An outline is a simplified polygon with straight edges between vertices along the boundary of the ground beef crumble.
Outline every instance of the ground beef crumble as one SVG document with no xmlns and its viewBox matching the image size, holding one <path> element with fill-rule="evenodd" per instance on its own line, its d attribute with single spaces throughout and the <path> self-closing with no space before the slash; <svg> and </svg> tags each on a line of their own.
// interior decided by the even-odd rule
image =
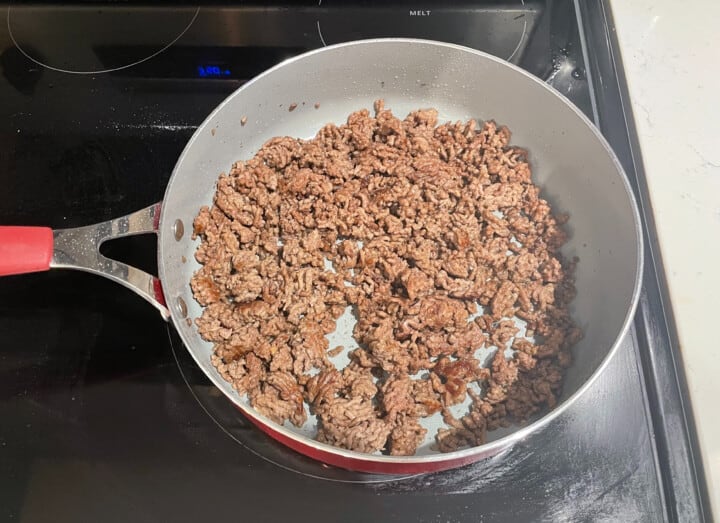
<svg viewBox="0 0 720 523">
<path fill-rule="evenodd" d="M 489 121 L 479 126 L 475 121 L 439 124 L 436 109 L 418 110 L 399 120 L 378 100 L 374 117 L 364 108 L 350 115 L 344 125 L 327 124 L 309 141 L 279 136 L 268 141 L 251 160 L 235 163 L 229 173 L 220 176 L 212 207 L 203 207 L 194 221 L 194 235 L 201 239 L 195 258 L 202 266 L 190 281 L 194 296 L 205 309 L 196 323 L 202 337 L 214 344 L 213 364 L 239 394 L 247 394 L 252 407 L 278 423 L 304 424 L 309 411 L 318 417 L 317 440 L 366 453 L 413 454 L 427 433 L 419 419 L 440 412 L 446 424 L 435 437 L 441 452 L 484 443 L 487 431 L 527 420 L 530 415 L 556 405 L 564 372 L 571 362 L 570 348 L 582 335 L 567 311 L 574 294 L 573 275 L 575 261 L 565 261 L 558 250 L 567 239 L 562 227 L 567 216 L 555 216 L 533 183 L 526 151 L 510 145 L 510 131 Z M 330 360 L 341 348 L 330 347 L 327 337 L 349 305 L 358 319 L 353 333 L 359 347 L 350 353 L 351 364 L 338 370 Z M 457 419 L 448 409 L 470 398 L 468 413 Z M 495 351 L 487 362 L 480 362 L 475 354 L 482 346 Z M 527 323 L 524 334 L 515 322 L 518 318 Z"/>
</svg>

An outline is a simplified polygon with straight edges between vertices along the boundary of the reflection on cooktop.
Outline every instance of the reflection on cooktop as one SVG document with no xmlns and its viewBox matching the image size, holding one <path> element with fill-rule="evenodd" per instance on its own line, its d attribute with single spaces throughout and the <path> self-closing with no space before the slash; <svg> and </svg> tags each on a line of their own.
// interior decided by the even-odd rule
<svg viewBox="0 0 720 523">
<path fill-rule="evenodd" d="M 37 6 L 21 8 L 7 7 L 7 24 L 9 36 L 20 52 L 40 66 L 61 72 L 80 74 L 96 74 L 120 70 L 146 61 L 160 54 L 179 40 L 195 21 L 200 8 L 190 7 L 171 10 L 147 7 L 129 7 L 119 10 L 98 5 L 56 8 L 45 6 Z M 120 46 L 128 43 L 123 52 L 100 58 L 94 49 L 98 42 Z"/>
</svg>

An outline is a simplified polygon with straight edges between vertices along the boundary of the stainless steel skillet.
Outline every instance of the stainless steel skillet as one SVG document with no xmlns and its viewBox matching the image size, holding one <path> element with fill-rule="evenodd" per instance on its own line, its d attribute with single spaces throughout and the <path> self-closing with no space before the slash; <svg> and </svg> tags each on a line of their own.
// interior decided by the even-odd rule
<svg viewBox="0 0 720 523">
<path fill-rule="evenodd" d="M 553 419 L 579 397 L 609 361 L 628 329 L 639 295 L 643 254 L 638 211 L 628 182 L 607 142 L 577 108 L 541 81 L 514 66 L 478 51 L 444 43 L 407 39 L 386 39 L 351 42 L 314 51 L 281 63 L 240 88 L 213 111 L 190 140 L 177 162 L 162 203 L 115 220 L 78 229 L 52 231 L 46 228 L 0 228 L 0 275 L 59 268 L 74 268 L 104 275 L 132 289 L 158 308 L 165 319 L 173 323 L 196 362 L 219 389 L 263 431 L 297 451 L 333 465 L 370 472 L 397 473 L 426 472 L 460 466 L 501 451 Z M 569 212 L 571 239 L 565 249 L 566 256 L 578 255 L 577 292 L 573 313 L 586 334 L 574 349 L 575 362 L 566 375 L 561 403 L 552 411 L 526 425 L 493 432 L 485 445 L 446 454 L 431 449 L 432 431 L 415 456 L 401 457 L 361 454 L 314 442 L 312 418 L 305 427 L 280 426 L 259 414 L 225 382 L 210 363 L 211 346 L 200 338 L 190 320 L 200 315 L 200 306 L 193 300 L 188 281 L 198 267 L 193 256 L 197 244 L 189 235 L 192 221 L 201 206 L 211 203 L 217 177 L 237 160 L 249 158 L 268 139 L 279 134 L 309 138 L 327 122 L 342 123 L 350 112 L 371 105 L 379 97 L 399 116 L 420 107 L 436 107 L 442 120 L 493 119 L 513 130 L 513 143 L 528 149 L 535 179 L 556 211 Z M 148 232 L 157 232 L 159 278 L 99 255 L 98 246 L 105 239 Z M 348 335 L 348 326 L 339 326 L 339 335 Z"/>
</svg>

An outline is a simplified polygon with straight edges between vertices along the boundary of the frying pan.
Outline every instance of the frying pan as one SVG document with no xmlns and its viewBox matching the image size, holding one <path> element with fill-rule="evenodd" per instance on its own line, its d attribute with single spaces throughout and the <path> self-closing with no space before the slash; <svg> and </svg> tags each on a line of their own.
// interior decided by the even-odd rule
<svg viewBox="0 0 720 523">
<path fill-rule="evenodd" d="M 420 473 L 457 467 L 500 452 L 557 417 L 583 393 L 608 363 L 629 327 L 639 294 L 643 251 L 638 210 L 628 182 L 614 153 L 590 121 L 573 105 L 541 81 L 509 63 L 478 51 L 445 43 L 407 39 L 375 39 L 336 45 L 300 55 L 272 68 L 238 89 L 214 110 L 193 135 L 178 160 L 161 203 L 111 221 L 74 229 L 56 230 L 34 227 L 0 227 L 0 275 L 60 268 L 78 269 L 105 276 L 130 288 L 154 305 L 166 320 L 171 320 L 194 359 L 214 384 L 260 429 L 294 450 L 326 463 L 358 471 L 382 473 Z M 491 432 L 486 444 L 445 454 L 433 451 L 432 442 L 438 420 L 430 420 L 428 436 L 414 456 L 401 457 L 353 452 L 313 441 L 314 417 L 302 428 L 277 424 L 255 411 L 220 375 L 210 362 L 212 345 L 201 339 L 192 321 L 202 313 L 194 299 L 188 282 L 199 267 L 193 256 L 198 243 L 190 237 L 191 224 L 200 207 L 211 203 L 218 174 L 228 170 L 234 161 L 250 158 L 268 138 L 280 135 L 310 138 L 327 122 L 343 123 L 350 112 L 371 106 L 378 97 L 401 118 L 413 109 L 435 107 L 441 120 L 492 119 L 512 129 L 512 142 L 529 150 L 534 179 L 556 212 L 568 212 L 570 239 L 563 254 L 580 258 L 576 274 L 577 297 L 572 304 L 572 313 L 584 331 L 584 337 L 574 348 L 574 363 L 568 371 L 557 408 L 522 425 Z M 158 278 L 99 254 L 99 245 L 107 239 L 143 233 L 158 233 Z M 337 344 L 353 347 L 351 321 L 338 321 Z"/>
</svg>

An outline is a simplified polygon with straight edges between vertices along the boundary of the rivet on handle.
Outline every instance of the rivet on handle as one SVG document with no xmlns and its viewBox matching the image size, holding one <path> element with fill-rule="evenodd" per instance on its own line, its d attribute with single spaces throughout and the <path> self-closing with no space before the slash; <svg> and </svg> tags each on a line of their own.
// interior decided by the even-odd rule
<svg viewBox="0 0 720 523">
<path fill-rule="evenodd" d="M 188 309 L 187 311 L 187 306 L 185 302 L 182 297 L 178 297 L 177 300 L 177 307 L 178 311 L 183 318 L 187 317 Z"/>
<path fill-rule="evenodd" d="M 176 241 L 180 241 L 182 238 L 184 234 L 184 226 L 183 222 L 179 219 L 176 219 L 173 226 L 173 231 Z"/>
</svg>

